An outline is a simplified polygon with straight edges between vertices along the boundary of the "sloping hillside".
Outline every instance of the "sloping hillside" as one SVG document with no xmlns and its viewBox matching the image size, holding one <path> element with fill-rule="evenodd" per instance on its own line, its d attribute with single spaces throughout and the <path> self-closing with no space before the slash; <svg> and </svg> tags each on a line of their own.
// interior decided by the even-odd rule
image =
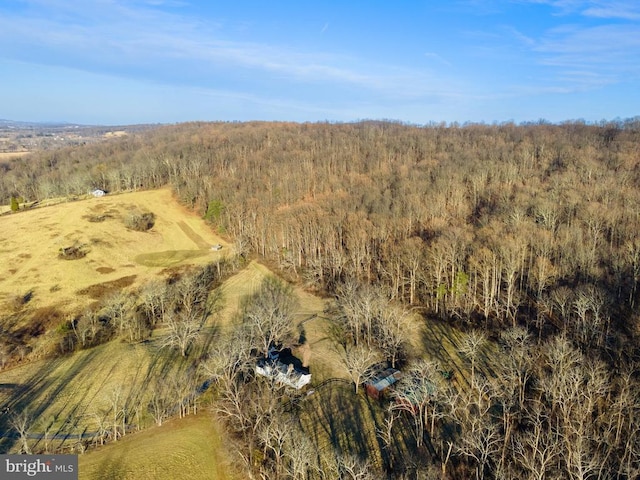
<svg viewBox="0 0 640 480">
<path fill-rule="evenodd" d="M 174 199 L 169 189 L 129 193 L 60 204 L 0 217 L 0 304 L 30 293 L 30 304 L 35 307 L 55 305 L 66 310 L 75 310 L 115 290 L 139 285 L 166 272 L 170 268 L 193 264 L 205 264 L 230 253 L 231 246 L 215 235 L 202 219 L 180 206 Z M 155 223 L 150 230 L 142 232 L 127 228 L 124 221 L 131 212 L 152 212 L 155 216 Z M 83 258 L 65 260 L 59 257 L 60 250 L 69 247 L 80 248 Z M 218 251 L 211 250 L 211 245 L 222 244 L 224 248 Z"/>
</svg>

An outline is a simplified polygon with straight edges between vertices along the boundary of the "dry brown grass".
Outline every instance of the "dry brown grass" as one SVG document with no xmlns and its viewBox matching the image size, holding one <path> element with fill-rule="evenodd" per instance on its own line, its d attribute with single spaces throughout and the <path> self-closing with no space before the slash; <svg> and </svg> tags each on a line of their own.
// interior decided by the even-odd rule
<svg viewBox="0 0 640 480">
<path fill-rule="evenodd" d="M 352 384 L 345 382 L 331 382 L 322 385 L 300 401 L 298 408 L 300 425 L 319 452 L 331 455 L 332 451 L 353 455 L 368 462 L 371 466 L 382 470 L 389 459 L 388 453 L 392 452 L 395 459 L 409 458 L 411 452 L 418 452 L 418 457 L 428 464 L 431 454 L 428 448 L 417 449 L 412 421 L 408 415 L 401 415 L 394 421 L 393 438 L 387 450 L 383 445 L 379 433 L 384 427 L 385 418 L 388 418 L 387 403 L 371 399 L 362 390 L 356 395 Z"/>
<path fill-rule="evenodd" d="M 72 311 L 85 307 L 95 295 L 78 295 L 79 292 L 95 292 L 108 289 L 123 278 L 135 278 L 128 286 L 134 288 L 159 275 L 166 267 L 203 264 L 233 253 L 233 247 L 214 234 L 201 218 L 186 210 L 175 201 L 169 189 L 159 189 L 58 204 L 51 207 L 34 209 L 0 217 L 0 305 L 20 292 L 33 291 L 32 306 L 38 307 L 56 304 L 65 310 Z M 134 210 L 152 211 L 156 216 L 155 226 L 148 232 L 138 232 L 127 229 L 121 219 Z M 90 250 L 84 258 L 65 262 L 57 258 L 60 249 L 74 245 L 90 245 Z M 220 243 L 225 247 L 220 251 L 213 251 L 207 247 Z M 90 221 L 101 217 L 101 222 Z"/>
<path fill-rule="evenodd" d="M 63 318 L 64 310 L 76 309 L 114 290 L 132 288 L 190 264 L 204 263 L 233 253 L 232 247 L 212 233 L 202 220 L 186 211 L 175 202 L 167 189 L 92 199 L 28 211 L 0 218 L 0 301 L 15 299 L 18 292 L 34 291 L 28 305 L 44 319 L 48 307 L 55 313 L 52 318 Z M 163 331 L 156 331 L 151 341 L 136 345 L 113 342 L 60 359 L 34 362 L 0 373 L 0 403 L 36 411 L 40 418 L 55 418 L 59 429 L 70 430 L 62 422 L 72 418 L 72 431 L 93 430 L 91 413 L 108 409 L 108 393 L 123 385 L 126 395 L 144 402 L 146 383 L 150 375 L 157 375 L 159 366 L 168 362 L 166 352 L 157 350 Z M 332 302 L 294 287 L 299 303 L 294 320 L 298 335 L 306 342 L 293 352 L 310 365 L 315 385 L 329 378 L 345 378 L 336 341 L 332 335 L 331 320 L 325 317 L 326 308 Z M 143 433 L 109 447 L 96 453 L 86 465 L 87 478 L 140 478 L 142 471 L 155 471 L 158 459 L 134 461 L 149 456 L 144 449 L 162 448 L 182 443 L 189 430 L 165 428 Z M 454 370 L 458 382 L 464 385 L 468 372 L 467 362 L 458 355 L 461 333 L 446 324 L 424 319 L 417 315 L 412 318 L 412 349 L 417 355 L 438 359 L 445 369 Z M 236 321 L 241 299 L 255 291 L 264 277 L 273 274 L 265 265 L 253 261 L 222 285 L 225 306 L 215 321 L 225 332 Z M 349 412 L 355 408 L 362 417 L 361 432 L 364 448 L 375 440 L 375 426 L 381 421 L 380 412 L 371 408 L 366 398 L 358 396 L 356 403 L 340 411 Z M 156 212 L 156 224 L 150 232 L 136 232 L 126 229 L 122 217 L 136 208 Z M 304 427 L 309 431 L 323 427 L 324 418 L 313 418 L 316 413 L 340 415 L 325 409 L 337 402 L 349 403 L 350 392 L 340 399 L 332 394 L 318 405 L 310 402 Z M 77 243 L 92 245 L 86 258 L 70 262 L 56 259 L 60 246 Z M 97 477 L 95 472 L 103 466 L 118 475 Z M 199 472 L 189 476 L 193 478 L 229 478 Z M 225 247 L 218 253 L 208 247 L 218 242 Z M 339 419 L 347 429 L 353 428 L 346 416 Z M 155 446 L 151 437 L 160 433 L 162 438 Z M 41 321 L 39 326 L 46 330 L 52 325 Z M 332 437 L 335 431 L 316 435 Z M 342 393 L 349 392 L 352 387 L 345 385 Z M 317 437 L 318 444 L 328 441 Z M 139 453 L 129 457 L 129 451 Z"/>
<path fill-rule="evenodd" d="M 125 131 L 120 131 L 122 130 L 118 131 L 114 131 L 106 132 L 104 135 L 105 138 L 109 138 L 126 136 L 129 134 Z"/>
<path fill-rule="evenodd" d="M 149 379 L 176 369 L 183 368 L 184 359 L 178 354 L 160 348 L 165 331 L 161 329 L 155 331 L 150 341 L 138 344 L 130 344 L 114 341 L 58 359 L 35 361 L 15 367 L 0 373 L 0 392 L 0 405 L 6 405 L 14 409 L 24 409 L 34 412 L 41 418 L 55 418 L 56 428 L 69 432 L 77 433 L 87 429 L 92 432 L 96 427 L 92 418 L 93 413 L 109 410 L 109 394 L 120 386 L 132 405 L 137 404 L 146 405 Z M 256 289 L 263 278 L 271 273 L 264 265 L 252 262 L 222 285 L 225 297 L 225 307 L 221 313 L 215 316 L 215 321 L 223 330 L 234 322 L 241 299 Z M 293 290 L 299 298 L 299 308 L 296 314 L 296 324 L 323 312 L 325 301 L 298 289 Z M 323 349 L 330 347 L 328 342 L 310 342 L 312 369 L 321 364 L 326 355 Z M 42 307 L 40 317 L 46 316 L 47 311 L 54 312 L 56 319 L 61 315 L 60 311 Z M 92 286 L 83 290 L 88 296 L 102 294 Z M 153 422 L 143 414 L 142 419 L 147 426 Z M 122 287 L 116 279 L 110 286 Z M 134 280 L 124 277 L 128 284 Z M 315 338 L 313 333 L 308 339 Z M 64 424 L 69 418 L 71 423 Z"/>
<path fill-rule="evenodd" d="M 23 151 L 19 152 L 0 152 L 0 160 L 6 160 L 19 157 L 25 156 L 32 152 L 29 151 Z"/>
</svg>

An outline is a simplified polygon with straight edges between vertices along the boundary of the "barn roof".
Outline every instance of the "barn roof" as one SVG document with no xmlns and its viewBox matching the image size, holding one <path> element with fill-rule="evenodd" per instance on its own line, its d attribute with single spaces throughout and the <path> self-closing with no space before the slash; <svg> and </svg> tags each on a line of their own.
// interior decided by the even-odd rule
<svg viewBox="0 0 640 480">
<path fill-rule="evenodd" d="M 374 388 L 379 391 L 382 391 L 394 384 L 401 378 L 402 374 L 401 372 L 395 369 L 391 368 L 387 368 L 375 376 L 365 384 Z"/>
</svg>

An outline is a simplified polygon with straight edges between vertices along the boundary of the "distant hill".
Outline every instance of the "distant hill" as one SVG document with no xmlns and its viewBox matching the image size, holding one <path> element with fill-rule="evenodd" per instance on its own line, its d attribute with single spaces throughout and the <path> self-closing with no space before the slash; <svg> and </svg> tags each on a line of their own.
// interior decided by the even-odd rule
<svg viewBox="0 0 640 480">
<path fill-rule="evenodd" d="M 55 121 L 39 122 L 19 121 L 3 119 L 0 119 L 0 128 L 17 129 L 38 129 L 47 128 L 45 129 L 54 128 L 73 128 L 86 127 L 86 125 L 76 124 L 72 123 Z"/>
</svg>

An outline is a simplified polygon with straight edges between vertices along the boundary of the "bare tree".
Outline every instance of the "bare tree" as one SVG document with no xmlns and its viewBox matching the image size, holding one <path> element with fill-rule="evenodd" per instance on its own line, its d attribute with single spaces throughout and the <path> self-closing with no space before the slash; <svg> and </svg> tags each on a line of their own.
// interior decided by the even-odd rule
<svg viewBox="0 0 640 480">
<path fill-rule="evenodd" d="M 513 236 L 509 235 L 500 242 L 499 251 L 501 261 L 503 266 L 502 273 L 502 280 L 505 287 L 505 291 L 506 303 L 505 308 L 507 315 L 512 320 L 512 326 L 516 325 L 516 314 L 518 306 L 517 282 L 519 274 L 522 270 L 526 253 L 526 245 L 518 241 Z"/>
<path fill-rule="evenodd" d="M 51 416 L 41 416 L 38 422 L 39 430 L 43 431 L 42 436 L 42 441 L 44 442 L 44 446 L 43 453 L 47 454 L 51 452 L 49 450 L 51 439 L 51 434 L 54 430 L 55 422 L 55 417 Z"/>
<path fill-rule="evenodd" d="M 374 373 L 371 369 L 372 365 L 381 360 L 381 355 L 376 349 L 367 347 L 366 345 L 361 344 L 353 346 L 347 346 L 342 355 L 342 366 L 352 381 L 354 382 L 355 392 L 357 394 L 359 390 L 359 386 Z"/>
<path fill-rule="evenodd" d="M 171 412 L 171 408 L 173 401 L 170 388 L 164 379 L 157 379 L 151 387 L 151 391 L 147 409 L 152 416 L 157 426 L 161 426 L 166 418 L 168 418 Z"/>
<path fill-rule="evenodd" d="M 123 291 L 120 291 L 107 298 L 102 308 L 102 312 L 108 317 L 120 335 L 125 333 L 129 325 L 129 316 L 132 309 L 132 297 L 127 293 Z"/>
<path fill-rule="evenodd" d="M 582 345 L 589 347 L 596 345 L 601 345 L 605 331 L 605 325 L 608 321 L 606 310 L 606 295 L 602 290 L 592 285 L 587 285 L 578 289 L 572 305 L 575 313 L 574 330 L 577 338 Z"/>
<path fill-rule="evenodd" d="M 235 432 L 242 432 L 251 428 L 251 418 L 245 407 L 249 397 L 247 383 L 251 377 L 255 368 L 255 361 L 251 356 L 252 341 L 246 333 L 246 328 L 240 328 L 231 332 L 229 337 L 218 343 L 212 350 L 203 366 L 204 373 L 212 379 L 214 389 L 218 396 L 218 400 L 214 404 L 214 410 L 225 418 Z"/>
<path fill-rule="evenodd" d="M 116 386 L 110 390 L 107 400 L 110 406 L 109 415 L 110 421 L 109 425 L 111 430 L 111 436 L 113 441 L 117 441 L 118 438 L 126 434 L 126 408 L 124 394 L 122 386 Z"/>
<path fill-rule="evenodd" d="M 542 480 L 548 476 L 548 472 L 557 464 L 560 451 L 560 446 L 557 440 L 553 434 L 550 427 L 550 418 L 545 412 L 545 406 L 536 401 L 530 411 L 528 421 L 528 429 L 512 438 L 512 447 L 516 462 L 527 472 L 528 479 Z"/>
<path fill-rule="evenodd" d="M 244 325 L 246 325 L 253 344 L 259 347 L 264 357 L 268 356 L 270 347 L 275 346 L 289 338 L 293 329 L 293 315 L 297 302 L 291 287 L 275 277 L 266 277 L 262 282 L 258 290 L 243 301 L 241 316 Z"/>
<path fill-rule="evenodd" d="M 187 369 L 175 371 L 169 380 L 169 385 L 174 404 L 180 418 L 184 417 L 192 411 L 196 414 L 197 396 L 197 390 L 200 384 L 201 380 L 195 367 L 191 367 Z"/>
<path fill-rule="evenodd" d="M 161 321 L 169 310 L 170 306 L 171 296 L 169 290 L 170 290 L 162 281 L 153 281 L 144 285 L 139 295 L 148 318 L 151 325 L 154 326 L 157 321 Z"/>
<path fill-rule="evenodd" d="M 87 310 L 76 320 L 70 321 L 75 335 L 82 348 L 92 345 L 95 342 L 103 328 L 102 324 L 96 312 L 91 310 Z"/>
<path fill-rule="evenodd" d="M 108 438 L 110 434 L 110 422 L 108 412 L 103 410 L 98 411 L 92 411 L 89 415 L 93 420 L 95 424 L 96 431 L 96 435 L 93 439 L 93 443 L 103 445 Z"/>
<path fill-rule="evenodd" d="M 319 455 L 316 447 L 310 439 L 298 428 L 292 426 L 289 430 L 289 439 L 286 445 L 285 453 L 285 457 L 288 461 L 286 467 L 287 474 L 294 480 L 309 480 L 316 477 L 322 470 L 319 461 Z"/>
<path fill-rule="evenodd" d="M 403 410 L 409 412 L 414 419 L 416 442 L 419 448 L 422 445 L 425 427 L 429 424 L 429 411 L 431 407 L 431 432 L 433 433 L 436 416 L 435 409 L 441 375 L 439 366 L 436 362 L 421 360 L 412 366 L 404 375 L 394 393 L 394 410 Z"/>
<path fill-rule="evenodd" d="M 569 323 L 571 311 L 571 305 L 573 300 L 574 294 L 572 290 L 567 287 L 563 286 L 556 288 L 550 292 L 551 297 L 554 303 L 555 309 L 559 313 L 561 321 L 565 324 Z"/>
<path fill-rule="evenodd" d="M 521 327 L 513 327 L 501 333 L 501 338 L 504 344 L 505 361 L 501 363 L 501 372 L 504 377 L 504 384 L 510 384 L 517 389 L 519 405 L 523 406 L 525 402 L 526 387 L 533 375 L 533 363 L 535 358 L 532 351 L 532 343 L 531 336 L 525 328 Z"/>
<path fill-rule="evenodd" d="M 19 453 L 31 454 L 31 448 L 28 441 L 28 435 L 33 422 L 32 414 L 26 410 L 22 410 L 22 411 L 10 414 L 9 423 L 18 434 L 20 445 Z"/>
<path fill-rule="evenodd" d="M 376 435 L 382 442 L 387 465 L 389 470 L 393 470 L 394 464 L 394 458 L 393 445 L 394 441 L 393 426 L 398 417 L 398 413 L 392 408 L 388 408 L 384 419 L 381 426 L 376 428 Z"/>
<path fill-rule="evenodd" d="M 357 345 L 364 341 L 369 346 L 373 344 L 374 325 L 381 309 L 381 303 L 387 298 L 386 294 L 382 292 L 380 287 L 375 287 L 370 285 L 364 284 L 352 279 L 344 283 L 340 284 L 337 290 L 337 304 L 342 314 L 341 321 L 353 338 L 353 343 Z"/>
<path fill-rule="evenodd" d="M 471 381 L 473 382 L 475 375 L 475 368 L 477 361 L 481 354 L 483 348 L 487 341 L 486 335 L 482 332 L 478 330 L 473 330 L 464 334 L 459 349 L 462 354 L 470 360 L 471 366 Z"/>
<path fill-rule="evenodd" d="M 557 337 L 550 342 L 546 349 L 546 358 L 548 373 L 540 379 L 540 387 L 546 396 L 550 405 L 549 412 L 557 420 L 556 434 L 561 446 L 560 457 L 570 478 L 582 480 L 594 474 L 600 469 L 604 459 L 605 451 L 598 441 L 601 422 L 597 415 L 599 401 L 609 395 L 610 388 L 606 366 L 601 362 L 588 360 L 563 337 Z"/>
<path fill-rule="evenodd" d="M 5 368 L 11 357 L 12 346 L 8 343 L 0 339 L 0 370 Z"/>
<path fill-rule="evenodd" d="M 291 426 L 281 415 L 268 418 L 264 423 L 263 421 L 257 433 L 258 438 L 263 448 L 263 457 L 266 458 L 270 455 L 274 463 L 274 472 L 275 478 L 281 478 L 284 465 L 287 443 L 291 442 L 290 437 Z"/>
<path fill-rule="evenodd" d="M 408 320 L 409 312 L 400 305 L 390 304 L 383 308 L 378 315 L 375 330 L 375 342 L 387 358 L 394 369 L 397 361 L 406 349 L 410 338 L 412 325 Z"/>
<path fill-rule="evenodd" d="M 463 430 L 457 450 L 465 456 L 473 459 L 476 463 L 476 478 L 479 480 L 484 479 L 490 463 L 499 452 L 502 439 L 497 425 L 487 416 L 471 417 L 471 423 Z"/>
<path fill-rule="evenodd" d="M 197 341 L 201 334 L 202 322 L 202 317 L 195 312 L 187 313 L 180 312 L 167 314 L 164 320 L 169 331 L 167 335 L 163 341 L 162 346 L 175 348 L 178 349 L 183 357 L 186 357 L 189 349 L 192 344 Z"/>
<path fill-rule="evenodd" d="M 371 467 L 366 461 L 363 461 L 352 455 L 338 455 L 335 462 L 336 478 L 343 480 L 374 480 L 375 477 Z"/>
<path fill-rule="evenodd" d="M 458 426 L 460 433 L 451 443 L 450 447 L 454 453 L 464 456 L 475 464 L 476 476 L 479 480 L 485 476 L 489 466 L 495 464 L 503 442 L 501 431 L 492 414 L 492 409 L 496 403 L 496 388 L 488 381 L 481 376 L 471 377 L 469 388 L 457 390 L 453 388 L 443 389 L 442 402 L 446 417 Z"/>
</svg>

